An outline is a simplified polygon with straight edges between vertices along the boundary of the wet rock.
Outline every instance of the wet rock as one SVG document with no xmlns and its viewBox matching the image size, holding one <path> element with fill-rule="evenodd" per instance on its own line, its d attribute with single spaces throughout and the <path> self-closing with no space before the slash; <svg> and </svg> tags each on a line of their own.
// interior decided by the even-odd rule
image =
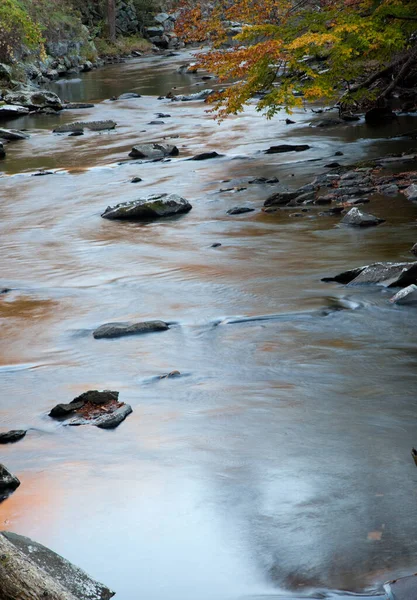
<svg viewBox="0 0 417 600">
<path fill-rule="evenodd" d="M 112 207 L 108 207 L 101 216 L 107 219 L 111 219 L 136 220 L 140 221 L 172 216 L 188 212 L 192 209 L 192 205 L 185 199 L 175 194 L 157 194 L 144 198 L 119 204 Z"/>
<path fill-rule="evenodd" d="M 332 162 L 327 164 L 326 163 L 325 168 L 337 168 L 341 166 L 340 163 L 336 162 Z"/>
<path fill-rule="evenodd" d="M 154 159 L 158 159 L 163 158 L 169 156 L 178 156 L 179 152 L 177 147 L 173 145 L 161 143 L 147 143 L 135 146 L 134 146 L 129 154 L 130 158 L 140 159 L 147 158 Z"/>
<path fill-rule="evenodd" d="M 294 124 L 295 124 L 295 121 L 292 120 L 288 118 L 287 119 L 286 117 L 285 122 L 287 125 Z"/>
<path fill-rule="evenodd" d="M 181 373 L 177 370 L 172 371 L 172 372 L 159 376 L 159 379 L 164 379 L 169 378 L 180 377 L 181 375 Z"/>
<path fill-rule="evenodd" d="M 88 103 L 75 103 L 70 102 L 62 104 L 62 108 L 64 110 L 74 110 L 83 109 L 94 108 L 95 106 L 94 104 Z"/>
<path fill-rule="evenodd" d="M 417 242 L 416 245 L 415 243 L 411 249 L 411 253 L 415 255 L 416 257 L 417 255 Z"/>
<path fill-rule="evenodd" d="M 131 179 L 131 183 L 137 183 L 142 182 L 142 178 L 139 177 L 135 177 Z"/>
<path fill-rule="evenodd" d="M 211 159 L 220 157 L 225 156 L 214 151 L 211 152 L 206 152 L 196 155 L 189 160 L 192 160 L 199 161 Z"/>
<path fill-rule="evenodd" d="M 417 262 L 388 263 L 374 263 L 343 272 L 333 277 L 327 277 L 322 279 L 322 281 L 329 282 L 335 282 L 345 284 L 379 284 L 385 287 L 404 287 L 417 283 Z"/>
<path fill-rule="evenodd" d="M 156 113 L 157 118 L 170 118 L 171 116 L 170 114 L 160 113 Z"/>
<path fill-rule="evenodd" d="M 75 131 L 69 134 L 68 137 L 74 137 L 83 136 L 84 134 L 84 132 L 80 130 L 81 131 Z"/>
<path fill-rule="evenodd" d="M 52 171 L 42 170 L 42 169 L 32 174 L 31 176 L 37 176 L 35 177 L 43 176 L 52 175 L 55 173 Z"/>
<path fill-rule="evenodd" d="M 383 195 L 388 196 L 395 196 L 399 194 L 399 189 L 397 185 L 393 183 L 393 184 L 382 186 L 379 188 L 379 192 Z"/>
<path fill-rule="evenodd" d="M 148 322 L 126 323 L 118 322 L 105 324 L 94 330 L 93 335 L 94 339 L 115 338 L 132 335 L 142 334 L 160 331 L 165 331 L 169 329 L 168 324 L 162 321 L 146 321 Z"/>
<path fill-rule="evenodd" d="M 202 90 L 202 91 L 187 95 L 178 95 L 166 96 L 170 98 L 171 98 L 172 101 L 189 101 L 206 100 L 212 93 L 213 95 L 213 91 L 212 89 L 208 89 L 206 90 Z"/>
<path fill-rule="evenodd" d="M 384 124 L 391 121 L 396 118 L 395 113 L 388 107 L 374 107 L 365 113 L 365 123 L 372 125 L 379 125 Z"/>
<path fill-rule="evenodd" d="M 392 297 L 391 297 L 389 301 L 394 304 L 402 305 L 411 304 L 417 304 L 417 287 L 414 283 L 400 290 L 400 291 Z"/>
<path fill-rule="evenodd" d="M 132 413 L 132 407 L 128 404 L 124 404 L 110 414 L 106 414 L 96 419 L 94 424 L 98 427 L 104 429 L 113 429 L 126 419 L 128 415 Z"/>
<path fill-rule="evenodd" d="M 381 223 L 385 222 L 384 220 L 377 217 L 368 213 L 361 212 L 358 208 L 354 207 L 342 218 L 341 223 L 347 225 L 358 227 L 367 227 L 379 225 Z"/>
<path fill-rule="evenodd" d="M 406 188 L 403 192 L 406 197 L 410 200 L 413 201 L 417 201 L 417 185 L 415 184 L 411 184 L 410 186 Z"/>
<path fill-rule="evenodd" d="M 345 154 L 341 151 L 336 151 L 334 155 L 335 156 L 342 156 Z"/>
<path fill-rule="evenodd" d="M 294 199 L 301 195 L 297 189 L 296 191 L 287 191 L 274 193 L 265 200 L 264 205 L 265 207 L 272 206 L 284 206 Z"/>
<path fill-rule="evenodd" d="M 150 122 L 149 121 L 148 125 L 156 125 L 165 124 L 164 121 L 159 120 L 155 120 Z"/>
<path fill-rule="evenodd" d="M 30 136 L 26 133 L 18 130 L 12 129 L 6 129 L 0 128 L 0 138 L 10 141 L 25 140 L 29 138 Z"/>
<path fill-rule="evenodd" d="M 80 409 L 85 405 L 84 401 L 75 399 L 70 403 L 64 404 L 66 403 L 61 403 L 52 408 L 49 414 L 50 417 L 55 418 L 65 418 Z"/>
<path fill-rule="evenodd" d="M 0 81 L 3 82 L 9 83 L 12 79 L 12 70 L 10 66 L 3 63 L 0 63 Z"/>
<path fill-rule="evenodd" d="M 58 126 L 52 131 L 55 133 L 82 132 L 86 129 L 93 131 L 102 131 L 111 130 L 116 127 L 116 123 L 110 119 L 105 121 L 79 122 L 70 123 Z"/>
<path fill-rule="evenodd" d="M 342 206 L 335 206 L 337 207 L 333 207 L 325 211 L 319 213 L 319 216 L 338 216 L 344 211 L 344 207 Z"/>
<path fill-rule="evenodd" d="M 0 295 L 3 294 L 9 293 L 12 290 L 9 288 L 0 288 Z"/>
<path fill-rule="evenodd" d="M 0 499 L 4 499 L 4 495 L 9 493 L 13 491 L 19 487 L 20 483 L 19 479 L 10 473 L 4 465 L 0 463 Z"/>
<path fill-rule="evenodd" d="M 119 392 L 117 391 L 106 390 L 102 391 L 94 390 L 90 390 L 86 392 L 75 398 L 73 402 L 76 403 L 83 402 L 83 404 L 87 403 L 91 403 L 97 405 L 104 405 L 118 400 L 119 396 Z"/>
<path fill-rule="evenodd" d="M 6 153 L 3 145 L 0 141 L 0 159 L 4 159 L 6 157 Z"/>
<path fill-rule="evenodd" d="M 222 244 L 220 243 L 214 243 L 209 247 L 214 248 L 216 248 L 222 246 Z"/>
<path fill-rule="evenodd" d="M 14 118 L 26 115 L 29 113 L 29 108 L 23 106 L 8 104 L 0 105 L 0 119 L 7 119 Z"/>
<path fill-rule="evenodd" d="M 141 95 L 137 93 L 131 92 L 127 92 L 122 94 L 116 99 L 120 100 L 133 99 L 141 98 Z"/>
<path fill-rule="evenodd" d="M 298 152 L 305 151 L 311 148 L 310 147 L 310 146 L 306 144 L 300 145 L 282 144 L 277 146 L 272 146 L 268 149 L 264 151 L 266 155 L 267 154 L 283 153 L 290 152 Z"/>
<path fill-rule="evenodd" d="M 2 433 L 0 433 L 0 444 L 3 444 L 14 443 L 22 439 L 27 434 L 26 430 L 10 430 L 10 431 Z"/>
<path fill-rule="evenodd" d="M 23 106 L 33 110 L 48 108 L 52 109 L 54 111 L 58 111 L 62 109 L 62 103 L 59 97 L 55 93 L 44 90 L 39 90 L 37 91 L 29 91 L 9 92 L 4 96 L 4 100 L 7 104 Z"/>
<path fill-rule="evenodd" d="M 93 579 L 81 569 L 43 545 L 27 537 L 6 531 L 0 533 L 29 559 L 49 575 L 54 580 L 58 582 L 76 598 L 87 600 L 109 600 L 114 596 L 114 592 L 102 584 Z"/>
<path fill-rule="evenodd" d="M 238 207 L 239 206 L 231 208 L 227 212 L 227 214 L 232 215 L 236 215 L 243 214 L 248 212 L 252 212 L 256 209 L 249 207 L 244 207 L 246 206 Z"/>
</svg>

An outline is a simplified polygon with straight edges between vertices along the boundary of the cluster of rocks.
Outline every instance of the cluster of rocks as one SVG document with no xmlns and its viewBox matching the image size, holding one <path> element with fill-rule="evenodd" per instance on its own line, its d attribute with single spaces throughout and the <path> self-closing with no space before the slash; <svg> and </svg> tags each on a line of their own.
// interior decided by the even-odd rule
<svg viewBox="0 0 417 600">
<path fill-rule="evenodd" d="M 155 24 L 146 28 L 145 33 L 148 40 L 158 48 L 165 49 L 176 49 L 184 47 L 184 42 L 178 38 L 175 32 L 175 23 L 178 17 L 178 13 L 174 13 L 170 14 L 162 12 L 157 14 L 154 18 Z"/>
</svg>

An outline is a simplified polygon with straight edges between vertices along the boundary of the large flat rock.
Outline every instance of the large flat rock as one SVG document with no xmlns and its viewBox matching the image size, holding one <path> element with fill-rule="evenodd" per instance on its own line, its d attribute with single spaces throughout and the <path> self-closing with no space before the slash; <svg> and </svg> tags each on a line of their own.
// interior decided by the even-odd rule
<svg viewBox="0 0 417 600">
<path fill-rule="evenodd" d="M 95 339 L 110 338 L 116 338 L 124 336 L 135 335 L 167 330 L 169 328 L 168 324 L 162 321 L 146 321 L 148 322 L 127 323 L 117 322 L 104 324 L 99 327 L 93 332 L 93 336 Z"/>
<path fill-rule="evenodd" d="M 118 220 L 146 221 L 164 217 L 168 217 L 189 212 L 193 206 L 188 201 L 176 194 L 159 194 L 128 202 L 121 203 L 111 207 L 107 207 L 101 216 L 107 219 Z"/>
</svg>

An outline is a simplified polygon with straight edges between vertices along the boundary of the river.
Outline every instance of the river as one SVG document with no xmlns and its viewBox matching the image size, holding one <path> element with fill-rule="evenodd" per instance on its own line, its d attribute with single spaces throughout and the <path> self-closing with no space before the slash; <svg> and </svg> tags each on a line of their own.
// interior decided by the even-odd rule
<svg viewBox="0 0 417 600">
<path fill-rule="evenodd" d="M 285 125 L 285 113 L 267 122 L 252 107 L 219 125 L 201 104 L 156 99 L 174 87 L 180 93 L 200 90 L 200 76 L 175 73 L 190 56 L 149 56 L 110 66 L 50 85 L 65 100 L 95 102 L 95 108 L 19 119 L 4 125 L 31 130 L 30 140 L 8 144 L 0 185 L 1 286 L 13 289 L 0 300 L 2 396 L 0 410 L 1 429 L 31 428 L 23 442 L 1 448 L 1 461 L 22 480 L 21 487 L 0 506 L 0 527 L 32 537 L 64 555 L 115 590 L 119 600 L 233 600 L 250 597 L 334 594 L 331 590 L 366 592 L 379 589 L 384 580 L 417 570 L 417 472 L 409 452 L 417 440 L 415 309 L 388 305 L 389 294 L 376 287 L 348 287 L 320 282 L 322 277 L 378 260 L 410 260 L 409 249 L 416 241 L 417 207 L 402 197 L 372 199 L 370 211 L 388 222 L 369 231 L 336 227 L 339 218 L 319 217 L 315 211 L 294 219 L 284 210 L 270 215 L 259 211 L 266 197 L 280 186 L 247 184 L 248 178 L 277 176 L 283 185 L 299 186 L 309 182 L 342 149 L 341 164 L 412 148 L 413 140 L 385 140 L 386 136 L 412 127 L 412 116 L 376 131 L 359 122 L 327 131 L 308 126 L 317 117 L 308 109 L 295 111 L 296 125 Z M 115 431 L 61 426 L 46 415 L 57 402 L 67 402 L 87 389 L 115 389 L 135 412 Z M 157 192 L 178 192 L 193 204 L 193 210 L 180 218 L 143 225 L 103 220 L 99 214 L 109 205 Z M 168 332 L 110 340 L 94 340 L 91 330 L 107 321 L 162 319 L 175 323 Z M 167 163 L 143 163 L 126 160 L 133 143 L 163 139 L 177 144 L 181 154 Z M 74 137 L 51 134 L 57 123 L 114 118 L 117 130 Z M 307 152 L 267 156 L 259 152 L 280 141 L 310 144 Z M 184 160 L 205 150 L 218 150 L 225 157 L 198 163 Z M 240 204 L 252 204 L 256 212 L 230 217 L 225 211 Z M 143 98 L 113 101 L 108 98 L 131 90 Z M 172 115 L 160 125 L 148 125 L 159 111 Z M 31 177 L 40 168 L 58 170 L 53 175 Z M 158 379 L 171 370 L 179 370 L 183 377 Z M 270 314 L 270 320 L 245 319 Z M 247 189 L 219 193 L 224 187 Z M 144 180 L 132 185 L 134 175 Z M 336 306 L 346 310 L 321 310 Z"/>
</svg>

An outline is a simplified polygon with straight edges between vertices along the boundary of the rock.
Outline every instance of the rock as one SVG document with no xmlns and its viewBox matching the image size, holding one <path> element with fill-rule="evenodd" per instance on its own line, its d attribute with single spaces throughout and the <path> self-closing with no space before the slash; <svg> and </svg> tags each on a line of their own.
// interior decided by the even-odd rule
<svg viewBox="0 0 417 600">
<path fill-rule="evenodd" d="M 5 495 L 13 491 L 19 487 L 20 483 L 19 479 L 11 474 L 6 468 L 3 464 L 0 464 L 0 499 L 4 499 Z"/>
<path fill-rule="evenodd" d="M 156 159 L 163 158 L 169 156 L 178 156 L 179 152 L 178 148 L 173 145 L 161 143 L 147 143 L 135 146 L 134 146 L 129 154 L 130 158 L 140 159 L 145 158 Z"/>
<path fill-rule="evenodd" d="M 404 287 L 417 283 L 417 262 L 393 263 L 374 263 L 343 272 L 337 276 L 323 278 L 322 281 L 329 282 L 335 282 L 345 284 L 379 284 L 385 287 Z"/>
<path fill-rule="evenodd" d="M 68 102 L 70 103 L 65 103 L 62 105 L 62 109 L 67 110 L 74 110 L 83 109 L 94 108 L 95 106 L 94 104 L 88 103 L 74 103 Z"/>
<path fill-rule="evenodd" d="M 344 207 L 342 206 L 338 206 L 330 208 L 327 210 L 319 213 L 319 216 L 337 216 L 341 214 L 344 210 Z"/>
<path fill-rule="evenodd" d="M 137 183 L 142 181 L 142 178 L 138 177 L 134 177 L 133 179 L 132 177 L 131 183 Z"/>
<path fill-rule="evenodd" d="M 358 208 L 354 207 L 342 218 L 341 223 L 347 225 L 359 227 L 364 227 L 375 226 L 381 223 L 386 222 L 382 219 L 378 218 L 371 214 L 362 212 Z"/>
<path fill-rule="evenodd" d="M 6 152 L 5 152 L 3 144 L 0 141 L 0 159 L 4 159 L 6 156 Z"/>
<path fill-rule="evenodd" d="M 414 283 L 397 292 L 393 297 L 391 297 L 389 301 L 394 304 L 404 305 L 407 304 L 417 304 L 417 287 Z"/>
<path fill-rule="evenodd" d="M 6 129 L 0 128 L 0 138 L 2 138 L 9 141 L 24 140 L 28 139 L 29 135 L 24 132 L 22 132 L 18 130 L 10 129 Z"/>
<path fill-rule="evenodd" d="M 108 207 L 101 216 L 108 219 L 139 220 L 139 221 L 171 216 L 188 212 L 192 209 L 192 205 L 186 200 L 177 194 L 158 194 L 132 201 L 121 203 L 112 207 Z"/>
<path fill-rule="evenodd" d="M 81 131 L 75 131 L 69 134 L 68 137 L 74 137 L 83 136 L 84 134 L 84 132 L 80 130 Z"/>
<path fill-rule="evenodd" d="M 404 190 L 403 191 L 404 195 L 410 200 L 413 201 L 417 201 L 417 186 L 416 184 L 412 184 Z"/>
<path fill-rule="evenodd" d="M 58 404 L 50 411 L 49 416 L 53 418 L 65 418 L 83 407 L 85 403 L 81 400 L 73 400 L 72 402 L 67 404 L 63 403 Z"/>
<path fill-rule="evenodd" d="M 214 243 L 209 247 L 214 248 L 216 248 L 222 246 L 222 244 L 220 243 Z"/>
<path fill-rule="evenodd" d="M 417 255 L 417 242 L 416 245 L 415 243 L 411 249 L 411 253 L 415 255 L 416 257 Z"/>
<path fill-rule="evenodd" d="M 225 156 L 221 154 L 219 154 L 215 151 L 211 151 L 213 152 L 206 152 L 196 155 L 190 159 L 189 160 L 201 161 L 220 157 Z"/>
<path fill-rule="evenodd" d="M 0 105 L 0 119 L 7 119 L 14 118 L 26 115 L 29 113 L 29 108 L 23 106 L 8 104 Z"/>
<path fill-rule="evenodd" d="M 336 151 L 334 155 L 337 156 L 343 156 L 344 154 L 344 153 L 340 151 Z"/>
<path fill-rule="evenodd" d="M 0 533 L 28 558 L 49 575 L 53 579 L 58 582 L 76 598 L 87 600 L 109 600 L 114 596 L 114 592 L 102 584 L 93 579 L 81 569 L 43 545 L 27 537 L 6 531 Z"/>
<path fill-rule="evenodd" d="M 393 183 L 393 184 L 382 186 L 379 188 L 379 192 L 384 195 L 387 196 L 394 196 L 398 195 L 400 190 L 399 189 L 397 185 Z M 416 189 L 417 191 L 417 187 L 416 185 Z"/>
<path fill-rule="evenodd" d="M 3 63 L 0 63 L 0 81 L 8 83 L 12 80 L 12 70 L 10 66 Z"/>
<path fill-rule="evenodd" d="M 93 69 L 93 65 L 94 66 L 92 62 L 88 60 L 86 60 L 82 66 L 81 68 L 82 72 L 89 72 Z"/>
<path fill-rule="evenodd" d="M 166 13 L 158 13 L 158 14 L 154 16 L 154 20 L 159 23 L 162 24 L 170 18 L 168 14 Z"/>
<path fill-rule="evenodd" d="M 395 113 L 388 107 L 374 107 L 365 113 L 365 123 L 372 125 L 379 125 L 384 124 L 391 121 L 396 118 Z"/>
<path fill-rule="evenodd" d="M 123 404 L 123 405 L 110 414 L 103 415 L 97 419 L 94 424 L 98 427 L 104 429 L 112 429 L 116 427 L 125 420 L 127 416 L 133 412 L 132 407 L 128 404 Z"/>
<path fill-rule="evenodd" d="M 156 125 L 165 124 L 164 121 L 158 120 L 154 120 L 156 121 L 152 121 L 147 124 L 149 125 Z"/>
<path fill-rule="evenodd" d="M 14 443 L 25 437 L 26 433 L 27 433 L 26 430 L 10 430 L 10 431 L 2 433 L 0 433 L 0 444 L 3 444 Z"/>
<path fill-rule="evenodd" d="M 292 120 L 288 118 L 287 119 L 286 117 L 285 122 L 287 125 L 291 124 L 295 124 L 295 121 Z"/>
<path fill-rule="evenodd" d="M 116 123 L 110 119 L 105 121 L 79 122 L 70 123 L 58 126 L 52 131 L 55 133 L 82 132 L 86 128 L 92 131 L 100 131 L 111 130 L 116 127 Z"/>
<path fill-rule="evenodd" d="M 149 333 L 168 330 L 169 328 L 168 324 L 162 321 L 146 321 L 148 322 L 126 323 L 118 322 L 105 324 L 94 330 L 93 335 L 94 339 L 112 338 L 116 338 L 124 336 Z"/>
<path fill-rule="evenodd" d="M 102 391 L 94 390 L 90 390 L 85 392 L 73 400 L 73 403 L 83 402 L 83 404 L 88 403 L 99 405 L 104 405 L 116 401 L 117 403 L 119 396 L 119 392 L 117 391 L 106 390 Z"/>
<path fill-rule="evenodd" d="M 327 164 L 326 163 L 325 168 L 337 168 L 341 166 L 340 163 L 336 162 L 332 162 Z"/>
<path fill-rule="evenodd" d="M 343 121 L 340 119 L 328 118 L 326 119 L 320 120 L 311 124 L 312 126 L 320 128 L 334 127 L 343 124 Z"/>
<path fill-rule="evenodd" d="M 227 214 L 232 215 L 236 215 L 243 214 L 248 212 L 252 212 L 256 209 L 249 207 L 244 207 L 246 206 L 238 207 L 239 206 L 231 208 L 227 212 Z"/>
<path fill-rule="evenodd" d="M 178 370 L 174 370 L 174 371 L 159 376 L 159 379 L 164 379 L 169 378 L 180 377 L 181 375 L 181 374 Z"/>
<path fill-rule="evenodd" d="M 171 116 L 170 114 L 160 113 L 156 113 L 157 118 L 170 118 Z"/>
<path fill-rule="evenodd" d="M 120 100 L 133 99 L 141 98 L 141 95 L 137 93 L 131 92 L 127 92 L 122 94 L 116 99 Z"/>
<path fill-rule="evenodd" d="M 264 205 L 265 207 L 272 206 L 284 206 L 288 204 L 292 200 L 300 196 L 299 189 L 295 191 L 287 191 L 274 193 L 265 200 Z"/>
<path fill-rule="evenodd" d="M 55 93 L 45 90 L 39 90 L 35 91 L 8 92 L 4 97 L 4 101 L 8 104 L 17 105 L 27 107 L 32 110 L 47 108 L 57 111 L 62 110 L 62 103 L 59 97 Z"/>
<path fill-rule="evenodd" d="M 267 154 L 282 153 L 295 151 L 296 152 L 306 151 L 306 150 L 310 149 L 310 146 L 305 144 L 303 145 L 282 144 L 277 146 L 272 146 L 268 149 L 264 151 L 266 155 Z"/>
<path fill-rule="evenodd" d="M 166 96 L 170 98 L 171 98 L 172 101 L 189 101 L 206 100 L 212 93 L 213 95 L 213 91 L 212 89 L 209 89 L 187 95 Z"/>
</svg>

